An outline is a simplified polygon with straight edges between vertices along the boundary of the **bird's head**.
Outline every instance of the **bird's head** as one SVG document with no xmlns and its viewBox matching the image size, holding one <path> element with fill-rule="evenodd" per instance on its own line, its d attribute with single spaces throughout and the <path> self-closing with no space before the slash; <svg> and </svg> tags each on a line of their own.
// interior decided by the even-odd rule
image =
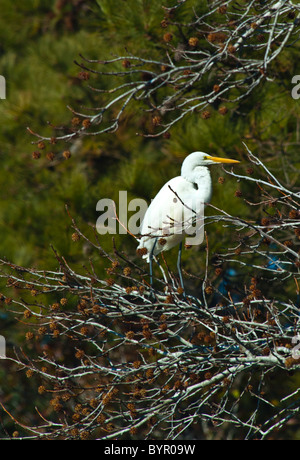
<svg viewBox="0 0 300 460">
<path fill-rule="evenodd" d="M 182 164 L 181 173 L 182 176 L 189 180 L 193 180 L 193 176 L 195 175 L 197 167 L 204 167 L 223 163 L 224 164 L 234 164 L 240 161 L 226 158 L 215 157 L 203 152 L 196 151 L 192 153 L 186 157 Z"/>
<path fill-rule="evenodd" d="M 232 159 L 217 157 L 213 156 L 204 152 L 194 152 L 189 155 L 186 158 L 183 163 L 183 165 L 186 163 L 193 164 L 194 167 L 199 166 L 206 166 L 223 163 L 224 164 L 230 164 L 241 163 L 237 160 Z"/>
</svg>

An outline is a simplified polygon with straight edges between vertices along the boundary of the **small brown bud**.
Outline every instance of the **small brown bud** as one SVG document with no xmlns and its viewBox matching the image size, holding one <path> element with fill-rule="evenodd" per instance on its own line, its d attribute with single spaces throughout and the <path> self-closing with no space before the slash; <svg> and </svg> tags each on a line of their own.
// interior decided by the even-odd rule
<svg viewBox="0 0 300 460">
<path fill-rule="evenodd" d="M 213 290 L 212 286 L 207 286 L 205 289 L 206 294 L 212 294 Z"/>
<path fill-rule="evenodd" d="M 299 214 L 297 210 L 291 210 L 289 213 L 289 218 L 292 219 L 297 219 L 299 218 Z"/>
<path fill-rule="evenodd" d="M 38 151 L 34 151 L 32 154 L 32 158 L 35 159 L 39 159 L 41 157 L 41 153 Z"/>
<path fill-rule="evenodd" d="M 130 434 L 132 435 L 136 435 L 137 433 L 137 427 L 136 426 L 132 426 L 130 429 Z"/>
<path fill-rule="evenodd" d="M 287 369 L 291 368 L 294 364 L 295 362 L 294 358 L 290 357 L 285 360 L 285 365 Z"/>
<path fill-rule="evenodd" d="M 256 299 L 261 297 L 262 294 L 260 290 L 258 289 L 254 289 L 252 293 L 253 293 L 253 295 Z"/>
<path fill-rule="evenodd" d="M 72 124 L 74 127 L 79 125 L 80 123 L 80 119 L 78 117 L 74 117 L 71 122 L 72 122 Z"/>
<path fill-rule="evenodd" d="M 115 285 L 115 280 L 113 278 L 109 278 L 105 280 L 108 286 L 113 286 L 114 283 Z"/>
<path fill-rule="evenodd" d="M 130 276 L 131 274 L 131 268 L 129 267 L 125 267 L 123 271 L 123 274 L 126 276 Z"/>
<path fill-rule="evenodd" d="M 89 73 L 85 71 L 82 71 L 78 73 L 78 78 L 82 80 L 88 80 L 90 78 L 90 74 Z"/>
<path fill-rule="evenodd" d="M 223 106 L 219 108 L 218 112 L 222 115 L 223 115 L 227 114 L 228 110 L 227 107 Z"/>
<path fill-rule="evenodd" d="M 42 150 L 45 149 L 45 143 L 43 141 L 39 141 L 37 145 L 38 145 L 38 148 Z"/>
<path fill-rule="evenodd" d="M 75 354 L 75 357 L 78 359 L 82 359 L 85 355 L 84 351 L 79 349 L 78 349 Z"/>
<path fill-rule="evenodd" d="M 152 337 L 152 333 L 148 326 L 144 326 L 143 329 L 143 336 L 148 340 L 150 340 Z"/>
<path fill-rule="evenodd" d="M 209 119 L 211 117 L 211 113 L 208 111 L 206 110 L 202 112 L 201 115 L 202 119 Z"/>
<path fill-rule="evenodd" d="M 31 332 L 27 332 L 25 335 L 27 341 L 28 339 L 28 341 L 33 339 L 34 337 L 34 336 L 33 332 L 29 331 Z"/>
<path fill-rule="evenodd" d="M 270 223 L 269 219 L 265 217 L 261 219 L 261 225 L 266 226 L 268 226 Z"/>
<path fill-rule="evenodd" d="M 112 261 L 112 268 L 115 269 L 118 267 L 119 267 L 120 263 L 117 261 Z"/>
<path fill-rule="evenodd" d="M 133 331 L 128 331 L 127 333 L 126 331 L 126 335 L 125 333 L 127 339 L 131 340 L 133 339 L 135 335 Z"/>
<path fill-rule="evenodd" d="M 166 304 L 171 304 L 173 301 L 173 296 L 171 295 L 167 295 L 165 301 Z"/>
<path fill-rule="evenodd" d="M 189 46 L 194 47 L 196 47 L 198 43 L 198 41 L 199 41 L 197 37 L 191 37 L 188 42 L 189 44 Z"/>
<path fill-rule="evenodd" d="M 54 329 L 53 332 L 53 337 L 56 338 L 60 335 L 60 333 L 59 329 Z"/>
<path fill-rule="evenodd" d="M 71 152 L 68 150 L 67 150 L 63 152 L 63 156 L 65 159 L 69 159 L 71 156 Z"/>
<path fill-rule="evenodd" d="M 80 421 L 80 414 L 76 413 L 72 415 L 72 419 L 76 424 L 76 422 Z"/>
<path fill-rule="evenodd" d="M 225 34 L 221 32 L 212 32 L 214 33 L 209 33 L 207 37 L 207 40 L 212 43 L 224 43 L 227 37 L 226 34 Z"/>
<path fill-rule="evenodd" d="M 163 37 L 163 40 L 168 43 L 168 42 L 172 41 L 173 37 L 174 36 L 170 33 L 165 33 Z"/>
<path fill-rule="evenodd" d="M 82 122 L 83 129 L 84 128 L 86 129 L 90 127 L 91 123 L 90 119 L 84 119 Z"/>
<path fill-rule="evenodd" d="M 130 61 L 128 59 L 124 59 L 122 62 L 122 66 L 125 68 L 129 68 L 131 65 Z"/>
<path fill-rule="evenodd" d="M 71 237 L 74 242 L 78 242 L 80 239 L 80 235 L 76 232 L 74 233 L 73 233 Z"/>
<path fill-rule="evenodd" d="M 26 374 L 27 378 L 31 378 L 33 376 L 34 372 L 32 369 L 28 369 L 26 372 Z"/>
<path fill-rule="evenodd" d="M 262 355 L 264 356 L 268 356 L 270 353 L 270 348 L 267 347 L 262 350 Z"/>
<path fill-rule="evenodd" d="M 45 146 L 45 142 L 43 141 L 39 141 L 38 144 L 38 148 L 41 150 L 45 150 L 43 149 L 47 146 Z"/>
<path fill-rule="evenodd" d="M 47 331 L 46 327 L 45 326 L 41 326 L 38 330 L 38 334 L 41 336 L 45 335 Z"/>
<path fill-rule="evenodd" d="M 165 19 L 163 19 L 160 24 L 162 28 L 164 28 L 168 27 L 168 21 Z"/>
<path fill-rule="evenodd" d="M 142 256 L 147 254 L 148 252 L 147 248 L 138 248 L 140 249 L 136 249 L 138 250 L 136 251 L 139 256 Z"/>
<path fill-rule="evenodd" d="M 160 125 L 162 120 L 160 116 L 154 116 L 152 119 L 152 123 L 155 127 L 156 126 Z"/>
<path fill-rule="evenodd" d="M 51 305 L 51 310 L 54 311 L 58 311 L 60 307 L 59 303 L 55 303 Z"/>
<path fill-rule="evenodd" d="M 218 8 L 218 12 L 221 14 L 225 14 L 227 11 L 227 6 L 225 5 L 223 5 Z"/>
<path fill-rule="evenodd" d="M 153 369 L 149 368 L 148 370 L 147 368 L 146 374 L 146 378 L 148 379 L 152 379 L 153 377 Z"/>
<path fill-rule="evenodd" d="M 55 157 L 55 154 L 52 152 L 48 152 L 46 156 L 46 157 L 49 161 L 53 161 Z"/>
<path fill-rule="evenodd" d="M 80 333 L 85 336 L 88 334 L 88 327 L 84 326 L 82 328 L 81 326 Z"/>
</svg>

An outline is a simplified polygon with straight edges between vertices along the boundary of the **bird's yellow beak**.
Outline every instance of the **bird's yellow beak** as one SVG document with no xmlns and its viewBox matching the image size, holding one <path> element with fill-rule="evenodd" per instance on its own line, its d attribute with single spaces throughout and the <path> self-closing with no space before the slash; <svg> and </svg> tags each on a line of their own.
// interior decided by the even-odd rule
<svg viewBox="0 0 300 460">
<path fill-rule="evenodd" d="M 231 164 L 240 163 L 240 161 L 232 159 L 222 158 L 218 157 L 208 156 L 207 158 L 212 161 L 218 163 L 224 163 Z"/>
</svg>

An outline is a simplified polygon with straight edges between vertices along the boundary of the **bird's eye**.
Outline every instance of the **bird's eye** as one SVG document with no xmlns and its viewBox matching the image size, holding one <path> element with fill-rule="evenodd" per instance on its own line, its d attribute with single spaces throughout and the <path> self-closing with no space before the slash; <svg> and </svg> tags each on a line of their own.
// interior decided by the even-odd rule
<svg viewBox="0 0 300 460">
<path fill-rule="evenodd" d="M 208 158 L 208 156 L 204 156 L 204 160 L 207 160 Z"/>
</svg>

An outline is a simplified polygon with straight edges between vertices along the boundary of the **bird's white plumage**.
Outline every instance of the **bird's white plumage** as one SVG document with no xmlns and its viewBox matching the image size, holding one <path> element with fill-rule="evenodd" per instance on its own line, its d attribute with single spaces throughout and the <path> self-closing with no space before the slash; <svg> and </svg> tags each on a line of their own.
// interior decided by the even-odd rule
<svg viewBox="0 0 300 460">
<path fill-rule="evenodd" d="M 193 152 L 185 158 L 181 170 L 181 176 L 176 177 L 167 182 L 161 189 L 152 201 L 144 217 L 141 228 L 141 237 L 139 241 L 138 249 L 146 248 L 148 252 L 142 256 L 149 262 L 150 254 L 156 255 L 163 251 L 169 250 L 181 242 L 187 235 L 191 235 L 192 227 L 195 232 L 198 225 L 204 225 L 202 220 L 204 205 L 210 201 L 212 192 L 212 183 L 210 173 L 207 166 L 218 163 L 237 163 L 239 161 L 213 157 L 203 152 Z M 198 237 L 197 244 L 203 242 Z"/>
<path fill-rule="evenodd" d="M 191 160 L 200 156 L 191 154 L 189 157 L 188 166 L 182 167 L 182 172 L 187 177 L 180 176 L 173 178 L 165 184 L 152 201 L 146 213 L 142 224 L 141 233 L 142 237 L 138 248 L 146 248 L 148 253 L 143 256 L 149 261 L 149 256 L 152 250 L 156 237 L 158 237 L 153 254 L 156 255 L 162 251 L 168 250 L 180 243 L 184 238 L 189 230 L 188 226 L 197 218 L 197 209 L 200 213 L 201 204 L 210 200 L 211 192 L 211 183 L 209 171 L 206 167 L 200 166 L 196 167 Z"/>
</svg>

